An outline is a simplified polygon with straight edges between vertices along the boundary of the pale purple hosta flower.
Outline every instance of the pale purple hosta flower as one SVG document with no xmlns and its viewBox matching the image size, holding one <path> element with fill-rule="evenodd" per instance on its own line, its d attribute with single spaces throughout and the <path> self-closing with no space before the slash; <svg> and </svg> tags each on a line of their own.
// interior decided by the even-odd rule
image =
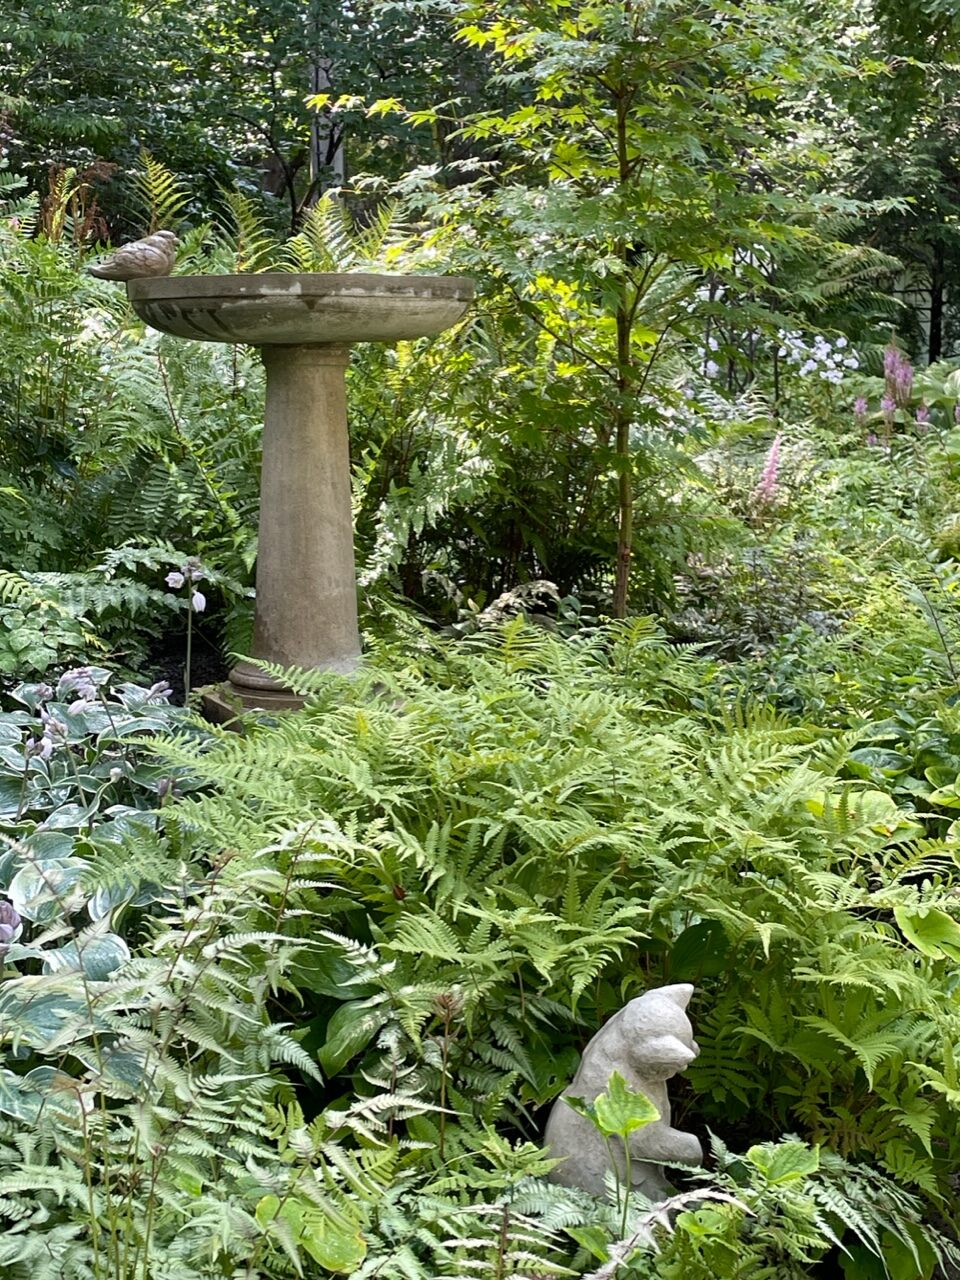
<svg viewBox="0 0 960 1280">
<path fill-rule="evenodd" d="M 41 702 L 49 701 L 54 695 L 54 689 L 48 684 L 44 682 L 39 684 L 34 687 L 34 691 L 37 699 Z"/>
<path fill-rule="evenodd" d="M 24 750 L 24 754 L 27 759 L 38 756 L 45 761 L 49 760 L 53 752 L 55 745 L 51 737 L 44 735 L 39 738 L 33 737 L 28 738 Z"/>
<path fill-rule="evenodd" d="M 768 453 L 760 480 L 754 491 L 754 499 L 763 505 L 768 505 L 774 502 L 776 498 L 782 436 L 779 432 L 775 437 Z"/>
<path fill-rule="evenodd" d="M 150 703 L 154 701 L 161 702 L 165 701 L 171 695 L 172 691 L 171 687 L 167 681 L 159 681 L 152 685 L 145 691 L 144 700 L 145 703 Z"/>
<path fill-rule="evenodd" d="M 930 408 L 925 403 L 921 403 L 917 408 L 916 413 L 916 425 L 928 430 L 930 419 Z"/>
<path fill-rule="evenodd" d="M 897 374 L 902 358 L 901 352 L 895 345 L 891 344 L 885 349 L 884 356 L 884 374 L 887 381 L 893 383 L 896 379 Z"/>
<path fill-rule="evenodd" d="M 854 402 L 854 415 L 857 425 L 862 425 L 866 418 L 869 406 L 866 396 L 858 396 Z"/>
<path fill-rule="evenodd" d="M 25 746 L 25 756 L 28 760 L 33 756 L 37 756 L 47 762 L 55 750 L 68 741 L 69 735 L 69 727 L 61 720 L 45 711 L 41 711 L 40 718 L 43 725 L 42 735 L 38 738 L 30 737 Z"/>
<path fill-rule="evenodd" d="M 194 612 L 203 612 L 206 607 L 206 598 L 200 591 L 196 591 L 192 594 L 191 601 L 191 605 Z"/>
<path fill-rule="evenodd" d="M 895 399 L 889 395 L 885 395 L 881 400 L 881 409 L 886 419 L 891 422 L 897 407 Z"/>
<path fill-rule="evenodd" d="M 174 590 L 178 590 L 183 587 L 185 583 L 194 584 L 206 577 L 206 572 L 199 559 L 195 557 L 191 557 L 182 564 L 179 571 L 173 571 L 168 574 L 165 579 L 167 586 Z"/>
<path fill-rule="evenodd" d="M 96 699 L 98 695 L 92 672 L 89 667 L 79 667 L 63 673 L 58 682 L 57 690 L 58 696 L 62 698 L 69 693 L 77 693 L 81 699 Z"/>
<path fill-rule="evenodd" d="M 866 438 L 866 445 L 869 447 L 876 447 L 878 443 L 878 438 L 874 432 L 869 432 Z"/>
<path fill-rule="evenodd" d="M 44 727 L 43 736 L 51 739 L 55 743 L 58 738 L 65 741 L 69 736 L 70 731 L 68 725 L 53 715 L 46 712 L 41 712 L 41 721 Z"/>
<path fill-rule="evenodd" d="M 8 901 L 0 901 L 0 960 L 8 954 L 10 944 L 19 936 L 22 924 L 21 918 L 13 906 Z"/>
</svg>

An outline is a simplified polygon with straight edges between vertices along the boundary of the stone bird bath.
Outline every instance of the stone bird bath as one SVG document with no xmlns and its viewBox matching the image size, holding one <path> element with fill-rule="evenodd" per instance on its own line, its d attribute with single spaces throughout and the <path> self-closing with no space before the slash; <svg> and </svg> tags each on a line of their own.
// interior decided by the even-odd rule
<svg viewBox="0 0 960 1280">
<path fill-rule="evenodd" d="M 279 665 L 350 673 L 361 656 L 357 610 L 345 380 L 350 345 L 357 342 L 389 342 L 438 334 L 463 317 L 473 297 L 473 283 L 466 278 L 360 274 L 264 274 L 146 278 L 129 281 L 126 289 L 135 312 L 151 326 L 167 334 L 204 341 L 247 344 L 260 348 L 266 372 L 266 401 L 262 449 L 261 500 L 252 657 Z M 226 703 L 238 702 L 245 708 L 282 709 L 298 707 L 303 701 L 249 662 L 239 662 L 230 672 Z"/>
</svg>

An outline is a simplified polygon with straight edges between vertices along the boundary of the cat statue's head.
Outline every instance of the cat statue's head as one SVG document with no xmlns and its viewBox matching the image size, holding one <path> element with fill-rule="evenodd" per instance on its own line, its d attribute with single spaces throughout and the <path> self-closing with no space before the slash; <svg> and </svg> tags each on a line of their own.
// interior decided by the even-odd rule
<svg viewBox="0 0 960 1280">
<path fill-rule="evenodd" d="M 684 1070 L 700 1053 L 693 1035 L 693 1029 L 685 1011 L 694 990 L 691 984 L 678 984 L 652 990 L 631 1001 L 625 1006 L 619 1019 L 619 1027 L 631 1064 L 642 1079 L 664 1081 Z"/>
</svg>

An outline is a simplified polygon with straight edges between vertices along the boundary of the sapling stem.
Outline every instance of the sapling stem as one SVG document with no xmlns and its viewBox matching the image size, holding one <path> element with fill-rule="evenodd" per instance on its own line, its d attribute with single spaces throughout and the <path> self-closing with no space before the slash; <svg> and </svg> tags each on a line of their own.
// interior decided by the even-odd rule
<svg viewBox="0 0 960 1280">
<path fill-rule="evenodd" d="M 187 624 L 184 681 L 184 706 L 188 706 L 191 687 L 192 637 L 192 622 L 194 610 L 192 597 L 192 593 L 188 599 L 188 611 Z"/>
</svg>

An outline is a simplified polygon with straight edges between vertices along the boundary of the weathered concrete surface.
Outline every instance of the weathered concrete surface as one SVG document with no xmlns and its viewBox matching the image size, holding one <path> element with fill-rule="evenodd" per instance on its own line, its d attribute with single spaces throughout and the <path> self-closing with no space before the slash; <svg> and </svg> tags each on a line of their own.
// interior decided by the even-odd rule
<svg viewBox="0 0 960 1280">
<path fill-rule="evenodd" d="M 666 1081 L 686 1068 L 699 1054 L 685 1010 L 695 988 L 687 983 L 654 989 L 632 1000 L 603 1026 L 586 1046 L 576 1076 L 564 1093 L 589 1103 L 606 1090 L 612 1073 L 619 1072 L 630 1090 L 645 1094 L 657 1109 L 660 1119 L 631 1133 L 627 1141 L 630 1155 L 629 1175 L 633 1187 L 655 1203 L 673 1194 L 659 1161 L 697 1165 L 702 1161 L 702 1149 L 695 1135 L 673 1129 Z M 552 1108 L 544 1136 L 550 1154 L 563 1160 L 547 1177 L 556 1182 L 583 1189 L 599 1197 L 605 1196 L 607 1174 L 614 1171 L 622 1186 L 628 1174 L 623 1141 L 613 1136 L 607 1144 L 589 1120 L 576 1112 L 560 1098 Z"/>
<path fill-rule="evenodd" d="M 394 341 L 438 334 L 461 318 L 473 296 L 473 283 L 466 278 L 359 274 L 328 274 L 253 273 L 229 276 L 184 276 L 129 281 L 128 295 L 136 313 L 156 329 L 185 338 L 262 346 Z"/>
<path fill-rule="evenodd" d="M 456 277 L 265 273 L 233 276 L 203 276 L 130 280 L 127 293 L 137 314 L 154 327 L 175 336 L 260 346 L 267 374 L 255 623 L 251 657 L 279 665 L 350 673 L 360 657 L 353 537 L 345 378 L 350 343 L 361 341 L 393 341 L 437 334 L 463 317 L 474 293 L 472 281 Z M 229 674 L 232 694 L 246 707 L 281 711 L 296 708 L 303 701 L 250 663 L 240 661 Z"/>
<path fill-rule="evenodd" d="M 267 380 L 261 483 L 261 511 L 253 653 L 281 665 L 324 669 L 347 673 L 354 671 L 360 656 L 345 385 L 344 374 L 350 350 L 344 346 L 271 346 L 262 348 Z M 255 694 L 277 688 L 261 671 L 241 662 L 231 673 L 231 683 L 243 692 Z"/>
</svg>

